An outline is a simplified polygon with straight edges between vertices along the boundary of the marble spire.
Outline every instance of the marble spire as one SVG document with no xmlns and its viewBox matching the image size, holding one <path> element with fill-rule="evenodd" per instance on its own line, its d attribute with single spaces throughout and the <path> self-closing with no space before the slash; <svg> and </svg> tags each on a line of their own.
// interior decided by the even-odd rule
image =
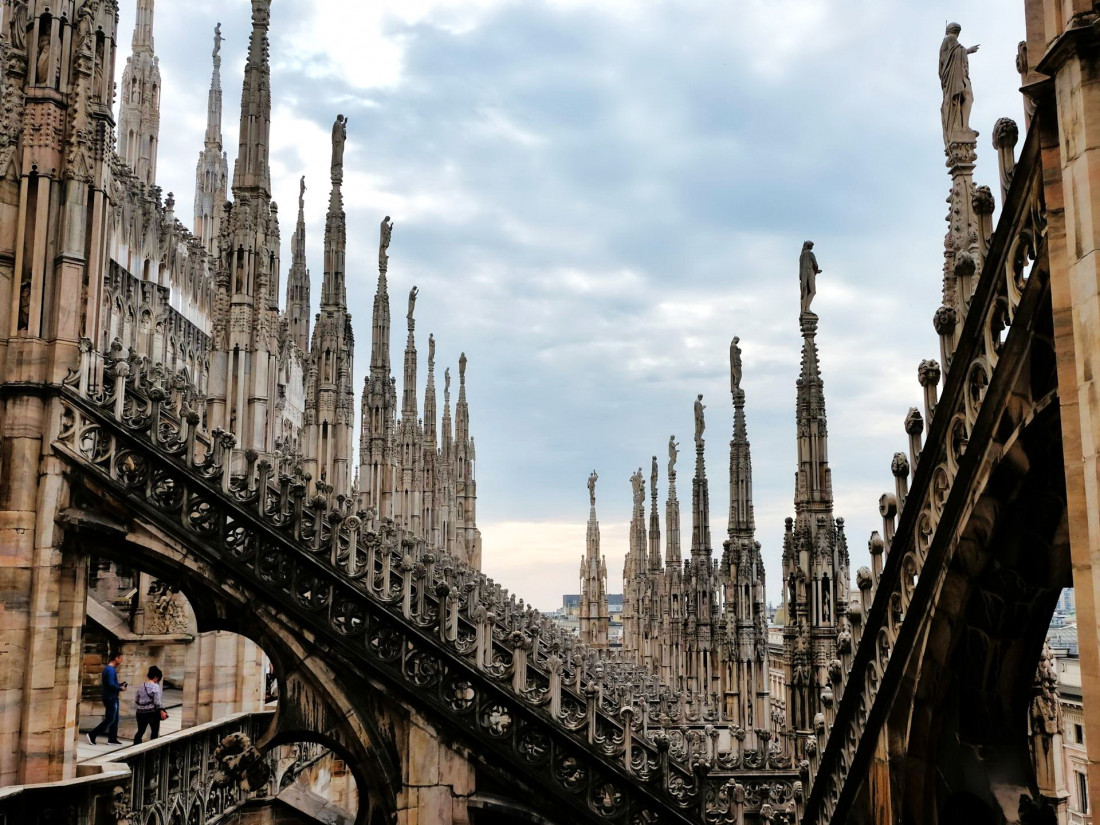
<svg viewBox="0 0 1100 825">
<path fill-rule="evenodd" d="M 286 306 L 291 340 L 303 353 L 308 352 L 310 341 L 310 275 L 306 259 L 306 244 L 305 205 L 304 201 L 306 189 L 305 176 L 300 179 L 300 189 L 296 227 L 291 239 L 292 263 L 288 274 Z"/>
<path fill-rule="evenodd" d="M 796 387 L 796 440 L 797 468 L 795 478 L 794 519 L 788 519 L 783 552 L 784 598 L 787 615 L 783 632 L 790 689 L 788 708 L 788 729 L 803 732 L 811 730 L 816 716 L 824 710 L 822 694 L 828 682 L 827 665 L 836 655 L 838 619 L 846 609 L 848 594 L 848 555 L 841 520 L 833 518 L 833 490 L 829 464 L 826 410 L 816 339 L 819 317 L 812 312 L 803 310 L 798 318 L 803 341 L 800 373 Z"/>
<path fill-rule="evenodd" d="M 650 485 L 650 494 L 651 498 L 648 541 L 649 545 L 648 568 L 651 573 L 656 573 L 660 571 L 663 565 L 662 561 L 660 523 L 658 503 L 658 489 L 659 473 L 657 456 L 653 456 L 651 464 Z"/>
<path fill-rule="evenodd" d="M 153 47 L 154 0 L 137 0 L 136 19 L 132 42 L 132 53 L 127 59 L 122 78 L 118 128 L 118 154 L 133 170 L 140 181 L 147 186 L 155 184 L 160 124 L 159 109 L 161 85 L 159 62 Z"/>
<path fill-rule="evenodd" d="M 586 551 L 580 567 L 580 579 L 579 632 L 581 641 L 594 648 L 608 648 L 609 612 L 606 590 L 607 564 L 600 554 L 600 530 L 595 507 L 595 489 L 598 476 L 594 470 L 588 480 L 590 512 L 586 530 Z"/>
<path fill-rule="evenodd" d="M 223 209 L 227 194 L 228 178 L 228 163 L 223 144 L 222 125 L 223 93 L 221 83 L 221 24 L 217 23 L 214 31 L 213 66 L 208 101 L 207 124 L 203 148 L 200 153 L 196 168 L 196 180 L 194 210 L 194 231 L 209 255 L 217 255 L 219 251 L 217 247 Z M 308 341 L 307 336 L 302 345 L 303 352 Z"/>
<path fill-rule="evenodd" d="M 242 90 L 238 156 L 235 164 L 233 182 L 234 195 L 239 198 L 239 193 L 248 192 L 270 199 L 271 190 L 269 160 L 271 111 L 270 69 L 268 32 L 270 23 L 271 0 L 252 0 L 252 28 Z"/>
<path fill-rule="evenodd" d="M 135 28 L 132 41 L 133 52 L 146 51 L 152 54 L 153 46 L 154 0 L 137 0 Z"/>
<path fill-rule="evenodd" d="M 709 491 L 705 467 L 703 429 L 703 412 L 702 395 L 699 395 L 695 403 L 696 431 L 696 453 L 695 472 L 692 483 L 692 535 L 691 552 L 693 560 L 697 559 L 710 558 L 712 552 L 709 519 Z"/>
<path fill-rule="evenodd" d="M 745 419 L 745 391 L 741 388 L 742 360 L 739 339 L 735 337 L 731 344 L 730 356 L 731 362 L 731 393 L 734 412 L 732 437 L 730 443 L 730 502 L 728 532 L 730 540 L 752 539 L 755 528 L 752 498 L 752 474 L 750 450 Z"/>
<path fill-rule="evenodd" d="M 374 509 L 380 517 L 394 518 L 397 487 L 396 433 L 397 423 L 397 402 L 395 381 L 392 375 L 390 355 L 391 311 L 387 279 L 389 246 L 393 228 L 392 220 L 387 215 L 381 223 L 379 241 L 379 273 L 372 314 L 371 365 L 364 385 L 360 434 L 360 507 Z"/>
<path fill-rule="evenodd" d="M 334 129 L 331 169 L 331 187 L 324 234 L 324 273 L 320 306 L 310 345 L 309 358 L 310 391 L 306 399 L 305 419 L 307 426 L 308 470 L 315 479 L 325 478 L 337 495 L 351 492 L 354 415 L 354 392 L 352 385 L 354 340 L 350 315 L 347 310 L 345 278 L 346 252 L 346 221 L 341 193 L 343 144 L 345 120 L 338 115 Z M 295 268 L 298 273 L 304 270 L 304 223 L 300 199 L 300 221 L 296 236 L 300 233 L 301 253 L 302 263 Z"/>
</svg>

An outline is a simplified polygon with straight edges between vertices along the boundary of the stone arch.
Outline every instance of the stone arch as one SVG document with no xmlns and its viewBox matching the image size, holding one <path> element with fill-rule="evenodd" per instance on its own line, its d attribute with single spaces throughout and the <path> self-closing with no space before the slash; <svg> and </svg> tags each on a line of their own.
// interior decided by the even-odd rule
<svg viewBox="0 0 1100 825">
<path fill-rule="evenodd" d="M 1038 659 L 1059 592 L 1071 580 L 1066 517 L 1065 489 L 1058 411 L 1053 404 L 1037 416 L 1022 420 L 1020 428 L 1005 441 L 1002 457 L 986 478 L 983 489 L 954 542 L 953 556 L 939 590 L 934 614 L 926 621 L 895 701 L 887 729 L 889 792 L 873 774 L 862 790 L 888 802 L 902 823 L 951 823 L 970 810 L 978 821 L 1015 821 L 1017 799 L 1037 793 L 1028 737 L 1028 710 Z"/>
<path fill-rule="evenodd" d="M 276 714 L 268 733 L 255 744 L 262 750 L 293 741 L 316 741 L 345 756 L 361 794 L 357 825 L 386 821 L 396 814 L 397 794 L 401 786 L 401 772 L 392 730 L 396 710 L 389 698 L 375 690 L 367 678 L 355 676 L 349 668 L 338 669 L 318 651 L 318 640 L 300 635 L 275 606 L 265 605 L 237 583 L 220 577 L 161 533 L 140 524 L 127 524 L 128 512 L 98 491 L 90 490 L 76 480 L 73 485 L 73 508 L 62 513 L 59 519 L 66 527 L 66 539 L 84 552 L 112 559 L 124 559 L 154 575 L 176 583 L 193 608 L 199 631 L 222 630 L 238 633 L 259 645 L 272 660 L 281 689 Z"/>
</svg>

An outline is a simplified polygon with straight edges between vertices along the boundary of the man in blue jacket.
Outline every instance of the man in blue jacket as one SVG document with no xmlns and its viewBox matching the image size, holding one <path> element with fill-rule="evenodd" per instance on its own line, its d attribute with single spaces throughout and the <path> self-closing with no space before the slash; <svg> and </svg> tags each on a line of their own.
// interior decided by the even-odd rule
<svg viewBox="0 0 1100 825">
<path fill-rule="evenodd" d="M 127 689 L 127 683 L 119 682 L 117 669 L 122 661 L 123 657 L 122 653 L 115 653 L 104 668 L 102 674 L 103 703 L 105 708 L 104 718 L 99 725 L 88 734 L 88 743 L 95 745 L 97 736 L 107 734 L 109 744 L 121 744 L 117 737 L 119 721 L 119 693 Z"/>
</svg>

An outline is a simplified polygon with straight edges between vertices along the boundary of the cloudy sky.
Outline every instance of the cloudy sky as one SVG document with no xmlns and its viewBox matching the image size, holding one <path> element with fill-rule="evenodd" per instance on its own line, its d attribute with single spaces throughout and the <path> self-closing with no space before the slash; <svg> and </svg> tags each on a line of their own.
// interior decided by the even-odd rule
<svg viewBox="0 0 1100 825">
<path fill-rule="evenodd" d="M 822 270 L 816 302 L 837 514 L 846 517 L 854 567 L 866 563 L 866 538 L 878 526 L 877 497 L 892 484 L 890 457 L 906 446 L 902 417 L 920 398 L 915 366 L 939 351 L 930 319 L 939 302 L 947 177 L 938 114 L 937 52 L 947 19 L 959 19 L 965 45 L 982 44 L 970 63 L 976 102 L 971 124 L 981 132 L 977 178 L 999 192 L 990 134 L 996 117 L 1022 117 L 1014 59 L 1023 31 L 1022 3 L 1000 0 L 448 0 L 274 0 L 272 181 L 289 244 L 300 175 L 307 175 L 308 253 L 318 298 L 332 120 L 339 111 L 349 117 L 345 194 L 349 226 L 348 279 L 360 377 L 368 366 L 379 220 L 392 214 L 391 294 L 400 319 L 409 286 L 420 286 L 417 314 L 420 352 L 434 331 L 441 368 L 466 351 L 486 571 L 540 607 L 555 607 L 564 592 L 575 592 L 587 513 L 587 476 L 599 470 L 598 505 L 611 592 L 619 592 L 630 510 L 630 473 L 665 453 L 669 433 L 690 445 L 694 395 L 705 394 L 713 541 L 719 552 L 728 512 L 729 340 L 742 338 L 758 538 L 764 546 L 769 592 L 778 599 L 782 522 L 792 509 L 795 454 L 793 405 L 799 358 L 797 259 L 803 239 L 814 239 Z M 248 0 L 161 2 L 154 30 L 164 85 L 158 183 L 175 194 L 185 221 L 203 136 L 213 26 L 224 25 L 225 146 L 235 158 L 241 77 L 250 24 Z M 128 52 L 135 0 L 122 0 L 119 66 Z M 688 514 L 690 455 L 681 460 L 681 503 Z M 395 329 L 395 356 L 403 345 L 404 329 Z"/>
</svg>

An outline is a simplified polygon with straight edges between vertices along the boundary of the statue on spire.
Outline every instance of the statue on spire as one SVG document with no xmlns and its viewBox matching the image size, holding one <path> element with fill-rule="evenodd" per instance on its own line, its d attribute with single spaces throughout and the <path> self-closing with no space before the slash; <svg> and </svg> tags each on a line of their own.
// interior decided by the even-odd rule
<svg viewBox="0 0 1100 825">
<path fill-rule="evenodd" d="M 657 455 L 652 456 L 650 482 L 651 480 L 651 493 L 656 497 L 659 472 Z"/>
<path fill-rule="evenodd" d="M 668 446 L 668 465 L 667 469 L 670 480 L 675 478 L 675 466 L 678 455 L 678 444 L 675 439 L 675 435 L 670 435 Z"/>
<path fill-rule="evenodd" d="M 418 295 L 418 288 L 414 285 L 410 291 L 408 301 L 407 321 L 412 323 L 416 300 Z"/>
<path fill-rule="evenodd" d="M 598 480 L 598 475 L 594 469 L 587 480 L 590 499 L 590 506 L 594 508 L 595 502 L 595 487 Z"/>
<path fill-rule="evenodd" d="M 435 343 L 434 334 L 430 334 L 428 344 L 428 359 L 430 364 L 434 363 L 435 353 Z"/>
<path fill-rule="evenodd" d="M 703 395 L 699 393 L 694 403 L 694 413 L 695 429 L 694 438 L 697 449 L 701 449 L 703 445 L 703 435 L 705 427 L 704 415 L 705 405 L 702 403 Z"/>
<path fill-rule="evenodd" d="M 445 383 L 444 392 L 449 395 L 451 382 L 449 367 L 445 368 L 444 375 Z"/>
<path fill-rule="evenodd" d="M 386 269 L 388 262 L 388 250 L 393 228 L 393 223 L 390 216 L 386 215 L 381 223 L 380 230 L 379 263 L 380 269 Z"/>
<path fill-rule="evenodd" d="M 642 474 L 641 467 L 630 478 L 633 490 L 633 498 L 635 510 L 644 504 L 644 478 Z"/>
<path fill-rule="evenodd" d="M 459 367 L 460 383 L 464 383 L 465 379 L 465 375 L 467 362 L 467 359 L 464 352 L 460 354 Z"/>
<path fill-rule="evenodd" d="M 300 179 L 300 184 L 299 207 L 300 212 L 304 210 L 304 198 L 306 190 L 306 180 L 303 174 Z"/>
<path fill-rule="evenodd" d="M 945 148 L 956 142 L 974 142 L 978 134 L 970 129 L 969 118 L 974 99 L 969 74 L 968 56 L 979 49 L 978 45 L 968 48 L 959 43 L 958 36 L 961 32 L 961 26 L 957 23 L 949 23 L 939 51 L 939 74 L 943 98 L 941 116 Z"/>
<path fill-rule="evenodd" d="M 342 114 L 338 114 L 332 128 L 332 161 L 331 170 L 333 180 L 342 179 L 343 169 L 343 159 L 346 136 L 347 120 Z"/>
<path fill-rule="evenodd" d="M 801 294 L 801 314 L 812 314 L 810 306 L 816 294 L 816 275 L 821 273 L 816 257 L 813 251 L 814 245 L 813 241 L 805 241 L 803 245 L 799 265 Z"/>
<path fill-rule="evenodd" d="M 735 336 L 732 340 L 730 348 L 730 358 L 731 392 L 735 392 L 739 390 L 743 372 L 742 365 L 742 354 L 739 345 L 739 338 Z"/>
<path fill-rule="evenodd" d="M 224 39 L 221 33 L 221 23 L 218 22 L 215 27 L 214 40 L 214 47 L 212 55 L 213 59 L 217 64 L 220 60 L 221 45 Z"/>
</svg>

